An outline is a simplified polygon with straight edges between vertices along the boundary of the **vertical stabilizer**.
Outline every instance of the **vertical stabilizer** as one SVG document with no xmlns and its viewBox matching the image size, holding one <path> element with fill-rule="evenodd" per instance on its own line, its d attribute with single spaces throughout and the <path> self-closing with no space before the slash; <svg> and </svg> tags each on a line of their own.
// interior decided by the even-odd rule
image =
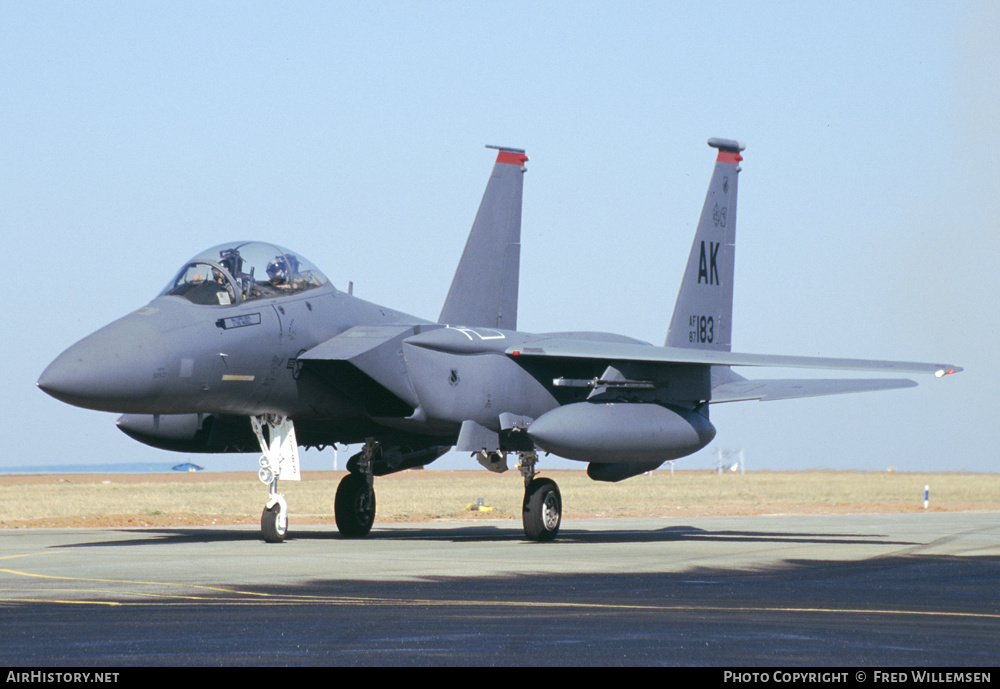
<svg viewBox="0 0 1000 689">
<path fill-rule="evenodd" d="M 524 164 L 528 159 L 523 150 L 503 147 L 487 146 L 498 149 L 498 156 L 439 319 L 440 323 L 477 327 L 516 329 L 519 279 L 520 233 Z"/>
<path fill-rule="evenodd" d="M 718 150 L 715 167 L 680 288 L 666 340 L 666 346 L 704 349 L 731 352 L 732 317 L 738 175 L 744 144 L 736 141 L 712 138 L 707 144 Z"/>
</svg>

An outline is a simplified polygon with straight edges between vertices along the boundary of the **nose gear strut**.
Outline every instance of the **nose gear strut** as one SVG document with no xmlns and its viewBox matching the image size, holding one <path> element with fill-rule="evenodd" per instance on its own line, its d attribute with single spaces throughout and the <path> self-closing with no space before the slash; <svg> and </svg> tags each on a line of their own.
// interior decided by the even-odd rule
<svg viewBox="0 0 1000 689">
<path fill-rule="evenodd" d="M 278 492 L 278 479 L 301 480 L 297 443 L 293 422 L 288 417 L 273 415 L 250 417 L 251 425 L 263 453 L 260 459 L 260 469 L 258 475 L 261 481 L 269 486 L 269 498 L 261 515 L 261 533 L 266 542 L 275 543 L 283 541 L 287 532 L 287 520 L 288 508 L 284 496 Z"/>
</svg>

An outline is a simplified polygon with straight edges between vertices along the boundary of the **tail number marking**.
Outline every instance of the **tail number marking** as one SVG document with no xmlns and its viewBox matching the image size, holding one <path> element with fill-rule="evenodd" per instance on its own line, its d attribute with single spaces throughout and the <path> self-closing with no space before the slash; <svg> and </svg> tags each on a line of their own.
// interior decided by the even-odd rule
<svg viewBox="0 0 1000 689">
<path fill-rule="evenodd" d="M 689 342 L 694 343 L 713 343 L 714 339 L 714 318 L 711 316 L 705 316 L 691 315 L 689 318 Z"/>
</svg>

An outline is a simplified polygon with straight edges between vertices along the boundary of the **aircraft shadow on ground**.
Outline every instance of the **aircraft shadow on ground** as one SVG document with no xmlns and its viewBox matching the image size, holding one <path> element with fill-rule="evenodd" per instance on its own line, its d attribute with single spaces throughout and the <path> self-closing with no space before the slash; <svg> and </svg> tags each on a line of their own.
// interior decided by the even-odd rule
<svg viewBox="0 0 1000 689">
<path fill-rule="evenodd" d="M 533 573 L 469 576 L 317 578 L 297 583 L 251 584 L 197 590 L 195 599 L 185 602 L 148 593 L 146 581 L 117 595 L 132 604 L 65 607 L 65 603 L 12 602 L 6 606 L 8 616 L 31 634 L 11 635 L 2 656 L 12 665 L 130 666 L 329 665 L 568 666 L 587 665 L 802 666 L 990 666 L 998 656 L 996 578 L 1000 556 L 894 555 L 856 560 L 781 560 L 755 568 L 694 565 L 682 571 Z M 104 603 L 117 597 L 104 589 L 90 594 Z M 220 531 L 187 530 L 187 538 Z M 325 539 L 328 532 L 306 535 Z"/>
<path fill-rule="evenodd" d="M 822 544 L 839 545 L 871 544 L 909 546 L 919 544 L 909 541 L 886 541 L 883 533 L 819 533 L 804 531 L 709 530 L 691 526 L 673 526 L 651 530 L 595 530 L 564 528 L 553 543 L 540 543 L 528 541 L 520 527 L 484 525 L 458 526 L 454 528 L 388 527 L 377 528 L 362 541 L 389 541 L 412 540 L 447 542 L 476 542 L 521 541 L 526 545 L 542 548 L 571 544 L 686 542 L 691 541 L 746 543 Z M 98 541 L 54 546 L 55 548 L 126 547 L 155 543 L 170 544 L 252 541 L 262 541 L 257 529 L 213 527 L 149 527 L 126 530 L 129 535 L 142 534 L 146 536 L 119 541 Z M 335 529 L 303 528 L 290 530 L 284 544 L 267 544 L 276 549 L 301 540 L 356 541 L 360 539 L 345 539 Z"/>
<path fill-rule="evenodd" d="M 416 580 L 316 579 L 307 584 L 266 586 L 266 591 L 288 595 L 344 595 L 400 597 L 424 595 L 430 598 L 454 598 L 465 586 L 481 599 L 553 601 L 597 595 L 617 604 L 644 604 L 672 599 L 673 594 L 683 590 L 708 603 L 746 602 L 748 596 L 785 599 L 801 594 L 803 601 L 815 604 L 817 592 L 831 586 L 837 593 L 829 598 L 842 608 L 845 604 L 876 604 L 929 609 L 943 603 L 943 598 L 962 602 L 964 608 L 982 613 L 982 589 L 974 583 L 993 581 L 1000 563 L 999 556 L 967 556 L 924 554 L 897 554 L 861 560 L 786 559 L 753 569 L 709 566 L 695 566 L 682 571 L 614 572 L 614 585 L 609 587 L 608 572 L 542 573 L 511 572 L 498 576 L 466 576 L 426 575 Z M 725 583 L 739 581 L 738 588 L 726 588 Z M 944 585 L 950 587 L 946 596 L 940 589 Z M 891 581 L 897 588 L 883 585 Z"/>
</svg>

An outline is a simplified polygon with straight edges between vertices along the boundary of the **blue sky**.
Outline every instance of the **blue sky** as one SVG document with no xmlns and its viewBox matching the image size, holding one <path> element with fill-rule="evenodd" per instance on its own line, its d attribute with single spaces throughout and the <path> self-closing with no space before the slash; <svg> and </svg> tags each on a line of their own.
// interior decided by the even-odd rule
<svg viewBox="0 0 1000 689">
<path fill-rule="evenodd" d="M 531 158 L 525 182 L 519 326 L 526 331 L 604 330 L 662 343 L 713 162 L 708 137 L 746 141 L 738 215 L 734 350 L 747 352 L 951 362 L 967 370 L 946 380 L 919 377 L 920 388 L 824 399 L 714 406 L 715 443 L 677 466 L 712 467 L 715 448 L 743 448 L 749 468 L 799 468 L 997 471 L 998 324 L 1000 205 L 995 183 L 1000 137 L 1000 11 L 992 2 L 678 3 L 367 3 L 1 2 L 0 73 L 6 96 L 0 110 L 0 225 L 6 246 L 2 427 L 12 446 L 0 465 L 188 460 L 137 444 L 115 429 L 114 416 L 68 407 L 41 393 L 33 384 L 45 366 L 72 342 L 152 299 L 186 259 L 216 243 L 245 238 L 273 241 L 305 255 L 343 289 L 352 280 L 358 296 L 430 319 L 439 312 L 495 156 L 484 144 L 524 147 Z M 206 467 L 255 470 L 256 457 L 196 457 Z M 329 467 L 331 453 L 306 452 L 305 468 Z M 748 376 L 798 376 L 796 372 L 760 371 Z"/>
</svg>

